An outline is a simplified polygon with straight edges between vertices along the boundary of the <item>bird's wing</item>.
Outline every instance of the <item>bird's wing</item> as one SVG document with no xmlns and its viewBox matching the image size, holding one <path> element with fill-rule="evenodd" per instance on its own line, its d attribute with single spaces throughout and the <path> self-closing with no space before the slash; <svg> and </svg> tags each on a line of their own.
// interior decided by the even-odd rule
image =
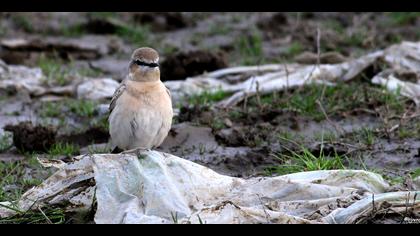
<svg viewBox="0 0 420 236">
<path fill-rule="evenodd" d="M 109 113 L 113 113 L 112 112 L 115 107 L 117 101 L 119 97 L 123 94 L 126 89 L 126 85 L 124 80 L 119 87 L 118 87 L 114 93 L 113 98 L 112 96 L 111 102 L 109 108 Z"/>
<path fill-rule="evenodd" d="M 170 98 L 171 98 L 171 93 L 169 89 L 165 87 L 166 88 L 166 92 L 167 92 Z"/>
</svg>

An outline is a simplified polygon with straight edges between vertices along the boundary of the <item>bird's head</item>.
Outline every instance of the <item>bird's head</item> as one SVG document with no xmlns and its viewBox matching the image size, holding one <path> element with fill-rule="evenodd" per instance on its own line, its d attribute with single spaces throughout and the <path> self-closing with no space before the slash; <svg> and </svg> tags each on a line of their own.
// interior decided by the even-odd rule
<svg viewBox="0 0 420 236">
<path fill-rule="evenodd" d="M 131 60 L 129 64 L 129 72 L 132 79 L 136 81 L 143 82 L 160 80 L 159 59 L 159 55 L 157 51 L 151 48 L 147 47 L 142 47 L 135 50 L 131 56 Z"/>
</svg>

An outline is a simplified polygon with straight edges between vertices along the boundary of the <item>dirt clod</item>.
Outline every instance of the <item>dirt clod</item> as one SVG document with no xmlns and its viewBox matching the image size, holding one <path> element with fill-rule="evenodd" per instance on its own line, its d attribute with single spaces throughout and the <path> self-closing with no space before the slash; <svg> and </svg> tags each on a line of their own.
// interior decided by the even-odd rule
<svg viewBox="0 0 420 236">
<path fill-rule="evenodd" d="M 281 30 L 282 27 L 288 23 L 288 20 L 285 14 L 286 13 L 283 13 L 279 12 L 268 18 L 263 19 L 258 22 L 257 25 L 260 29 L 270 31 L 277 31 Z"/>
<path fill-rule="evenodd" d="M 178 12 L 144 12 L 140 13 L 133 14 L 133 20 L 141 24 L 149 24 L 152 26 L 150 30 L 160 32 L 165 31 L 169 31 L 184 28 L 188 26 L 188 21 L 184 18 L 182 14 Z"/>
<path fill-rule="evenodd" d="M 328 53 L 321 54 L 319 57 L 319 62 L 322 64 L 335 64 L 342 63 L 346 61 L 346 57 L 345 57 L 339 53 L 335 52 L 326 52 Z M 305 52 L 295 57 L 295 61 L 302 64 L 315 64 L 318 62 L 318 58 L 317 54 L 310 52 Z"/>
<path fill-rule="evenodd" d="M 198 75 L 203 73 L 225 68 L 228 66 L 226 55 L 222 53 L 214 53 L 206 51 L 196 50 L 198 51 L 182 52 L 168 56 L 165 61 L 163 61 L 161 66 L 162 80 L 166 81 L 171 80 L 175 80 L 184 79 L 188 77 Z"/>
<path fill-rule="evenodd" d="M 261 123 L 253 127 L 251 126 L 236 127 L 227 129 L 223 129 L 219 131 L 216 131 L 215 138 L 218 143 L 224 145 L 231 147 L 246 147 L 244 146 L 255 147 L 260 146 L 267 138 L 272 128 L 268 123 Z"/>
<path fill-rule="evenodd" d="M 113 34 L 117 32 L 118 27 L 114 24 L 106 19 L 92 18 L 93 19 L 89 19 L 89 20 L 83 27 L 87 32 L 95 34 Z"/>
<path fill-rule="evenodd" d="M 109 137 L 109 132 L 106 130 L 102 128 L 96 127 L 92 127 L 81 133 L 75 133 L 68 135 L 61 136 L 56 139 L 60 141 L 60 142 L 65 143 L 71 143 L 82 147 L 90 145 L 94 143 L 105 143 L 108 141 Z"/>
<path fill-rule="evenodd" d="M 199 106 L 182 106 L 179 113 L 178 118 L 177 118 L 179 123 L 193 121 L 194 118 L 199 117 L 204 110 L 203 111 L 203 107 Z"/>
<path fill-rule="evenodd" d="M 22 122 L 16 125 L 9 125 L 5 126 L 4 130 L 9 131 L 13 133 L 13 143 L 16 148 L 24 152 L 45 152 L 55 143 L 56 135 L 56 131 L 52 126 L 33 125 L 32 122 Z"/>
</svg>

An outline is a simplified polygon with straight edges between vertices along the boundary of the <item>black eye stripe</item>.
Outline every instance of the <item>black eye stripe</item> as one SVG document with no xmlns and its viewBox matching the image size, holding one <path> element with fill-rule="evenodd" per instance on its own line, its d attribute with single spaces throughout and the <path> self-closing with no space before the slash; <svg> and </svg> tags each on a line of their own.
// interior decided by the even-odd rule
<svg viewBox="0 0 420 236">
<path fill-rule="evenodd" d="M 156 67 L 160 66 L 159 65 L 158 63 L 149 63 L 143 62 L 139 60 L 134 60 L 134 63 L 140 66 Z"/>
</svg>

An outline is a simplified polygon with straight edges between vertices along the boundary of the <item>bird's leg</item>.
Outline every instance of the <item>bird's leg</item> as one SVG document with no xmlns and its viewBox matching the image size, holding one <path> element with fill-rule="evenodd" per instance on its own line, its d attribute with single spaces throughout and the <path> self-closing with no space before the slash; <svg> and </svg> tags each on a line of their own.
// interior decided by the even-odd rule
<svg viewBox="0 0 420 236">
<path fill-rule="evenodd" d="M 140 156 L 142 151 L 146 151 L 148 152 L 152 150 L 147 148 L 137 147 L 139 148 L 131 149 L 120 153 L 123 154 L 137 154 L 135 155 Z"/>
</svg>

